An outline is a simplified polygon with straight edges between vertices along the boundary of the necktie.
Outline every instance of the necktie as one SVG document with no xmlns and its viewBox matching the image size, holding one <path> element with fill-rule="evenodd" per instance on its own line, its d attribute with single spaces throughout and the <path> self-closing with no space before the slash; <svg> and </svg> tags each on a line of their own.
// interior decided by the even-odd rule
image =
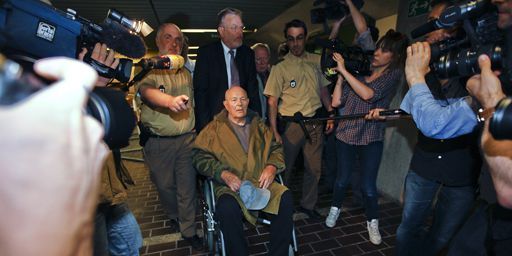
<svg viewBox="0 0 512 256">
<path fill-rule="evenodd" d="M 240 86 L 239 74 L 238 70 L 236 66 L 235 59 L 235 55 L 233 50 L 230 50 L 229 53 L 231 57 L 230 58 L 230 69 L 231 77 L 230 86 L 228 87 L 232 87 L 234 85 Z"/>
</svg>

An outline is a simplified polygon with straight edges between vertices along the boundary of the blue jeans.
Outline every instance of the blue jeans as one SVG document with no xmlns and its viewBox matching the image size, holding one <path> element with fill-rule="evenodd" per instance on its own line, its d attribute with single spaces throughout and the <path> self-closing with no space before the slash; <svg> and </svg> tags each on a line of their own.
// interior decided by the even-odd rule
<svg viewBox="0 0 512 256">
<path fill-rule="evenodd" d="M 94 255 L 121 255 L 126 256 L 139 255 L 139 250 L 142 246 L 142 235 L 138 224 L 134 216 L 125 203 L 115 205 L 100 205 L 97 210 L 95 221 L 94 246 Z"/>
<path fill-rule="evenodd" d="M 405 180 L 405 193 L 402 217 L 402 221 L 397 230 L 396 245 L 396 255 L 435 255 L 447 245 L 457 230 L 463 223 L 472 208 L 475 198 L 475 186 L 469 186 L 453 187 L 444 185 L 440 183 L 426 179 L 418 175 L 413 171 L 409 171 Z M 437 201 L 434 207 L 434 216 L 432 225 L 428 231 L 425 231 L 425 222 L 432 211 L 433 202 L 437 194 Z"/>
<path fill-rule="evenodd" d="M 378 219 L 378 194 L 376 186 L 376 181 L 383 150 L 383 142 L 381 141 L 373 142 L 367 145 L 351 145 L 338 140 L 337 141 L 336 145 L 338 156 L 337 167 L 337 177 L 334 189 L 332 206 L 341 207 L 345 196 L 347 187 L 350 185 L 352 172 L 354 171 L 356 161 L 359 161 L 361 190 L 363 197 L 363 201 L 365 209 L 365 213 L 368 220 L 374 219 Z"/>
</svg>

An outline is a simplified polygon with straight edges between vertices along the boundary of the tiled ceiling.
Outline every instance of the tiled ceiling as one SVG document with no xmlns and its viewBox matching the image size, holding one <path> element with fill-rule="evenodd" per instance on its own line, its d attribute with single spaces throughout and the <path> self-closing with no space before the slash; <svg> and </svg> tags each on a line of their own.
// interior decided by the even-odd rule
<svg viewBox="0 0 512 256">
<path fill-rule="evenodd" d="M 70 8 L 76 11 L 78 15 L 98 23 L 102 21 L 106 16 L 109 8 L 113 8 L 122 12 L 129 17 L 139 19 L 144 19 L 149 25 L 155 29 L 158 27 L 159 22 L 174 22 L 182 28 L 216 28 L 216 16 L 219 11 L 226 7 L 233 7 L 244 11 L 244 23 L 246 27 L 250 29 L 259 28 L 288 8 L 300 1 L 298 0 L 121 0 L 52 0 L 53 5 L 59 9 L 64 10 Z M 216 33 L 211 34 L 188 34 L 192 45 L 202 45 L 214 40 Z M 149 47 L 154 49 L 154 33 L 146 40 Z"/>
<path fill-rule="evenodd" d="M 226 7 L 238 8 L 244 12 L 243 18 L 245 26 L 249 29 L 259 29 L 296 4 L 301 9 L 307 9 L 308 14 L 314 0 L 51 0 L 52 4 L 59 9 L 64 10 L 70 8 L 76 11 L 78 15 L 100 24 L 106 16 L 109 8 L 113 8 L 134 19 L 143 19 L 155 30 L 161 22 L 172 22 L 177 24 L 182 28 L 216 28 L 216 15 L 218 11 Z M 377 19 L 391 15 L 396 13 L 399 0 L 366 0 L 363 9 L 367 13 Z M 217 39 L 216 33 L 206 33 L 202 34 L 188 34 L 192 45 L 203 45 Z M 145 39 L 149 49 L 156 49 L 154 42 L 155 32 Z M 282 23 L 275 30 L 282 31 Z M 306 20 L 310 17 L 297 17 Z"/>
</svg>

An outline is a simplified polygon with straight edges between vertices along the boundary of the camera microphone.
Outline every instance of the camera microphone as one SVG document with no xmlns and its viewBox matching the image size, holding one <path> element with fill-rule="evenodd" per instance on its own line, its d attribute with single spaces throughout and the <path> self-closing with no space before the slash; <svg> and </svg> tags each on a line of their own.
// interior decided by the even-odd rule
<svg viewBox="0 0 512 256">
<path fill-rule="evenodd" d="M 182 56 L 178 55 L 160 55 L 162 56 L 151 57 L 153 58 L 141 59 L 139 63 L 134 64 L 137 66 L 141 66 L 144 69 L 171 69 L 169 70 L 175 69 L 179 69 L 183 67 L 184 65 L 184 59 Z"/>
<path fill-rule="evenodd" d="M 110 48 L 130 58 L 139 58 L 143 57 L 146 53 L 146 46 L 142 38 L 135 34 L 131 33 L 119 23 L 106 20 L 101 24 L 102 29 L 100 33 L 100 40 L 106 44 Z"/>
</svg>

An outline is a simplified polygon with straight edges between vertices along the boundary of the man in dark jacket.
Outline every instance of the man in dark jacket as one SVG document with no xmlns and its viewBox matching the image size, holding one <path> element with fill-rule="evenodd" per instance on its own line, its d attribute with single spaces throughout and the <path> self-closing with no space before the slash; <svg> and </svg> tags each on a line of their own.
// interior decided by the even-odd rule
<svg viewBox="0 0 512 256">
<path fill-rule="evenodd" d="M 217 30 L 221 41 L 219 41 L 199 48 L 194 75 L 194 90 L 195 98 L 196 128 L 199 132 L 218 113 L 223 109 L 224 92 L 233 85 L 238 85 L 246 90 L 250 101 L 249 108 L 257 112 L 261 115 L 261 107 L 258 92 L 258 84 L 256 78 L 256 72 L 254 52 L 249 47 L 242 44 L 244 26 L 242 22 L 242 11 L 231 8 L 227 8 L 220 11 L 218 15 L 218 26 Z"/>
</svg>

